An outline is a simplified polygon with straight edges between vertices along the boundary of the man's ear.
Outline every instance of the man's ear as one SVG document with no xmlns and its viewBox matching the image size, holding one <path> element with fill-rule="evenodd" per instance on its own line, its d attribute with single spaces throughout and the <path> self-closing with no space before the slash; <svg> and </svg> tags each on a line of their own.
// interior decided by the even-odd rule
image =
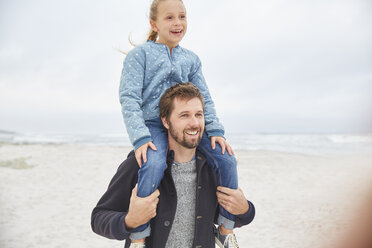
<svg viewBox="0 0 372 248">
<path fill-rule="evenodd" d="M 151 20 L 150 21 L 150 25 L 152 30 L 156 32 L 159 32 L 159 30 L 156 25 L 155 21 Z"/>
<path fill-rule="evenodd" d="M 167 121 L 165 117 L 162 117 L 161 119 L 164 126 L 168 131 L 169 127 L 169 126 Z"/>
</svg>

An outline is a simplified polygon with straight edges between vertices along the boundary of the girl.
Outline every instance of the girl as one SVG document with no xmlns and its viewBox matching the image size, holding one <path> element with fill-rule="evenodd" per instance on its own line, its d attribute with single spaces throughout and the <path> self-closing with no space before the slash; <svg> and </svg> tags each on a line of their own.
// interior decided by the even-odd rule
<svg viewBox="0 0 372 248">
<path fill-rule="evenodd" d="M 150 10 L 150 21 L 151 29 L 146 43 L 137 46 L 127 54 L 124 62 L 121 79 L 119 93 L 123 116 L 130 140 L 134 147 L 137 161 L 141 167 L 138 173 L 138 197 L 146 197 L 156 190 L 162 178 L 165 169 L 168 146 L 167 134 L 163 127 L 160 119 L 158 106 L 160 98 L 166 89 L 178 82 L 191 82 L 199 88 L 205 100 L 205 132 L 199 147 L 217 174 L 221 185 L 236 190 L 238 186 L 236 160 L 229 145 L 224 138 L 224 129 L 217 117 L 212 100 L 201 70 L 201 63 L 197 55 L 190 51 L 179 46 L 179 43 L 183 38 L 187 30 L 186 11 L 182 0 L 153 0 Z M 218 220 L 220 234 L 231 234 L 234 226 L 234 216 L 220 206 L 220 214 Z M 137 228 L 131 236 L 132 242 L 142 240 L 150 235 L 150 226 L 146 224 Z"/>
</svg>

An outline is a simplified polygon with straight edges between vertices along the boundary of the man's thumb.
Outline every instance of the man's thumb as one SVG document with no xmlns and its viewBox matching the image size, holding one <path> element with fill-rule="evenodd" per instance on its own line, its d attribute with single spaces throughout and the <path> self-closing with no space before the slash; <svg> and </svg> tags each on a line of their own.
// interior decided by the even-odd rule
<svg viewBox="0 0 372 248">
<path fill-rule="evenodd" d="M 132 190 L 132 197 L 137 196 L 137 183 L 134 188 Z"/>
</svg>

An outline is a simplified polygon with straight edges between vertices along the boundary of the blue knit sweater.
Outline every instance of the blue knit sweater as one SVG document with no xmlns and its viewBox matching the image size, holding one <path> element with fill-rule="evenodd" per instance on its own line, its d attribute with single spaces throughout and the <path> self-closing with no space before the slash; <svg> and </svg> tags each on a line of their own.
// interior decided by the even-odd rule
<svg viewBox="0 0 372 248">
<path fill-rule="evenodd" d="M 124 61 L 121 78 L 119 92 L 119 96 L 126 128 L 131 142 L 135 149 L 148 142 L 152 141 L 150 133 L 145 124 L 145 120 L 151 120 L 159 117 L 159 102 L 162 95 L 167 89 L 177 83 L 184 82 L 191 82 L 197 86 L 203 95 L 205 102 L 205 129 L 209 137 L 214 136 L 224 136 L 224 128 L 217 118 L 215 109 L 209 91 L 202 73 L 200 60 L 196 54 L 186 49 L 179 46 L 172 49 L 172 53 L 169 52 L 169 48 L 164 44 L 148 41 L 145 43 L 137 46 L 128 53 Z"/>
</svg>

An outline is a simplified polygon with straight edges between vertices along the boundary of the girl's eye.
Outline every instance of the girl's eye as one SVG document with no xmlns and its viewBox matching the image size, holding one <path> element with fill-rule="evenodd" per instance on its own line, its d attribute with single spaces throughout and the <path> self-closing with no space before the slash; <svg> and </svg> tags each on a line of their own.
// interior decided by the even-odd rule
<svg viewBox="0 0 372 248">
<path fill-rule="evenodd" d="M 173 18 L 170 16 L 166 18 L 169 20 L 171 20 Z"/>
<path fill-rule="evenodd" d="M 185 19 L 187 17 L 185 15 L 181 15 L 180 17 L 181 19 Z"/>
</svg>

